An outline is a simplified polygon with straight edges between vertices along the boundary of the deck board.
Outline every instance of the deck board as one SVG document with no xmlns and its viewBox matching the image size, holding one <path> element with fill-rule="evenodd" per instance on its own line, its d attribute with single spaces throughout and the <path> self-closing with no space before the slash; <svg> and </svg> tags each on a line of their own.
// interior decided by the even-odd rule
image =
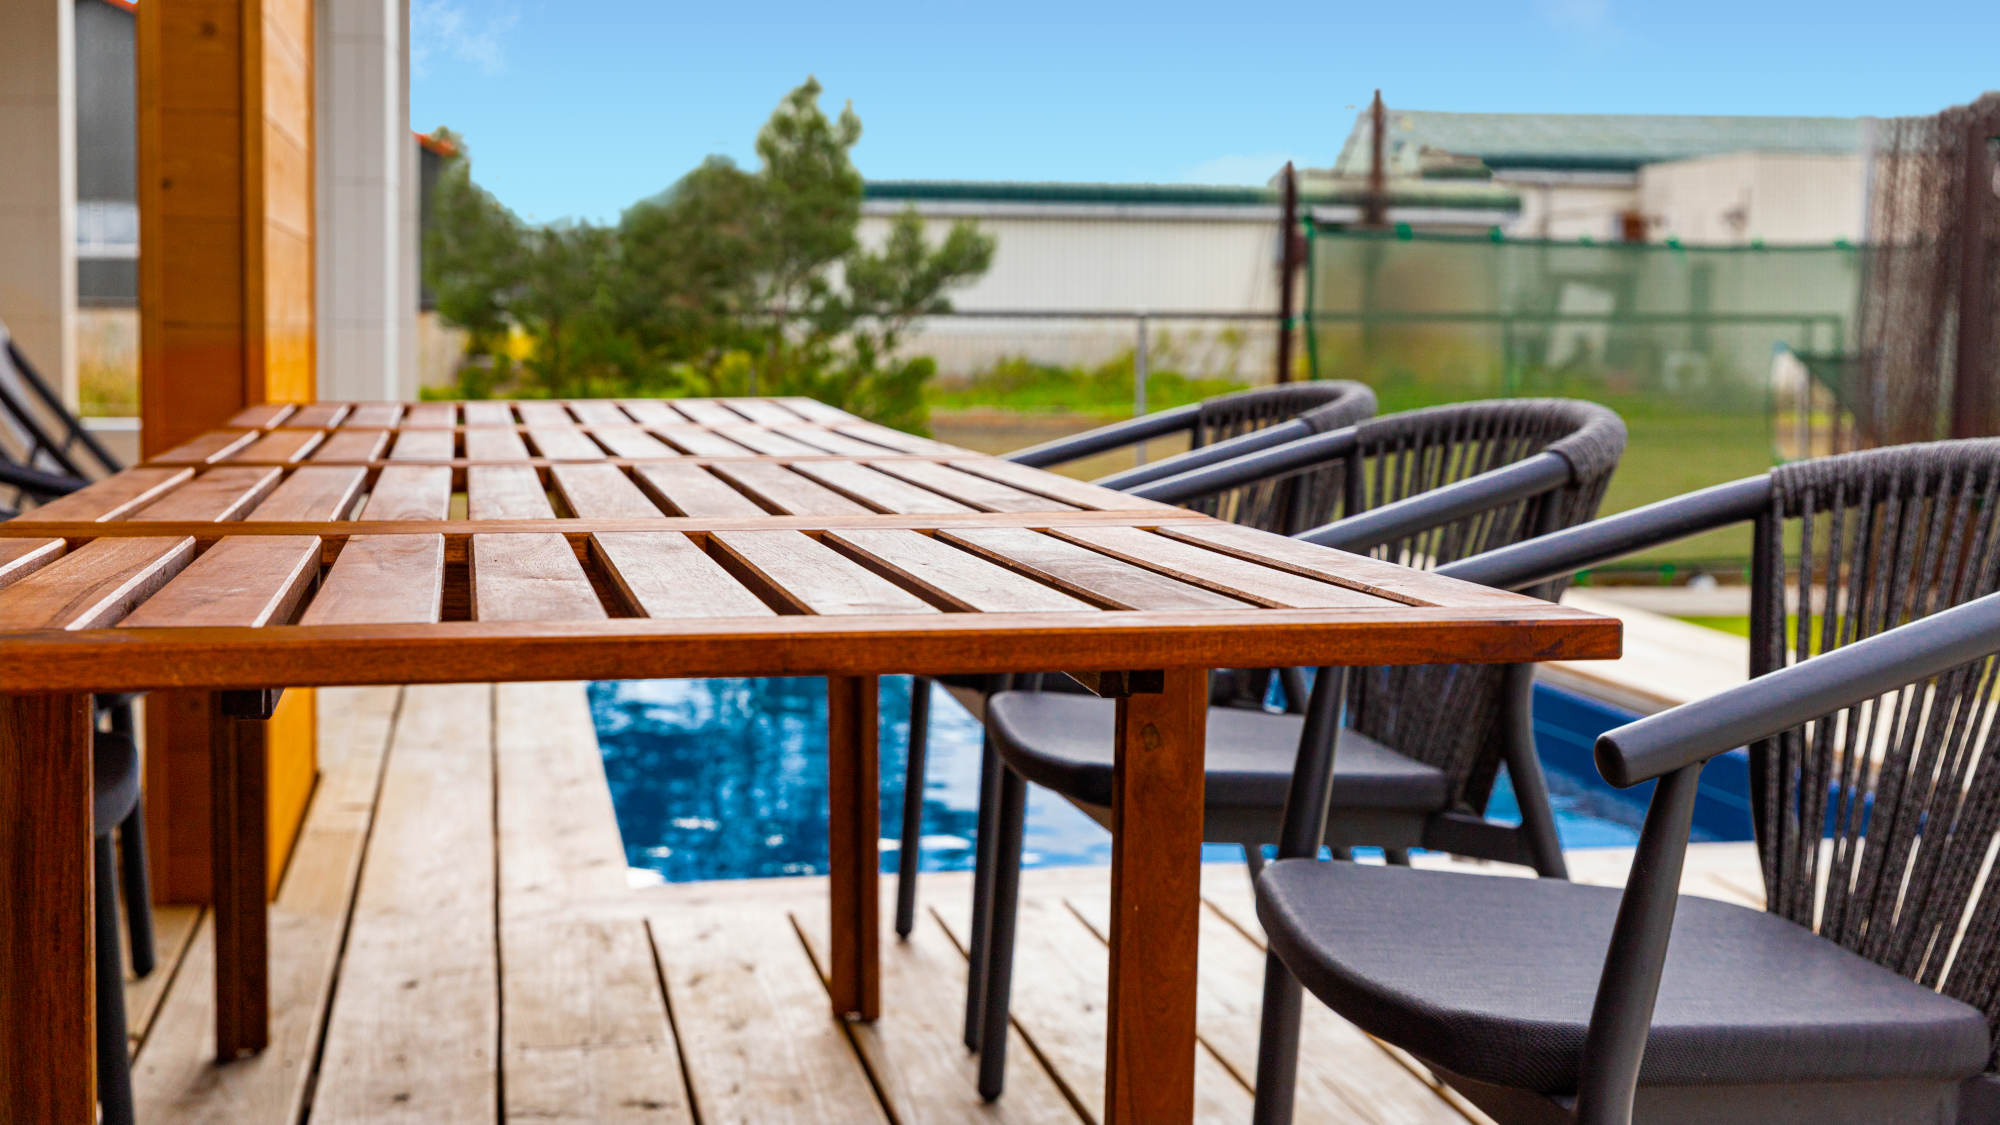
<svg viewBox="0 0 2000 1125">
<path fill-rule="evenodd" d="M 438 1122 L 497 1117 L 498 977 L 495 927 L 491 730 L 493 688 L 489 685 L 428 685 L 405 688 L 405 710 L 395 729 L 328 1028 L 312 1113 L 313 1122 Z"/>
</svg>

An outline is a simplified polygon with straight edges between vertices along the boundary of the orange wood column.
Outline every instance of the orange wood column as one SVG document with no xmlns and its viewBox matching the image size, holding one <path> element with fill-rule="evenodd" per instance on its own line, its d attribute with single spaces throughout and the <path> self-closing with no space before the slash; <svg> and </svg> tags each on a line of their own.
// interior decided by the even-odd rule
<svg viewBox="0 0 2000 1125">
<path fill-rule="evenodd" d="M 310 401 L 314 391 L 314 305 L 313 0 L 177 0 L 138 5 L 139 190 L 142 450 L 149 456 L 223 422 L 246 405 L 275 400 Z M 161 901 L 205 902 L 210 894 L 209 711 L 206 697 L 160 692 L 147 699 L 148 822 L 156 895 Z M 270 872 L 274 884 L 300 823 L 315 775 L 312 694 L 292 690 L 269 729 Z"/>
</svg>

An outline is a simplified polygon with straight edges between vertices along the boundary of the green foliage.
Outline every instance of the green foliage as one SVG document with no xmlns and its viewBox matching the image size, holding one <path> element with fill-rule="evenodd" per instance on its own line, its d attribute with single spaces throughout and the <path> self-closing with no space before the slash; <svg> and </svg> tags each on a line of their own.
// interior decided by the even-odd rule
<svg viewBox="0 0 2000 1125">
<path fill-rule="evenodd" d="M 1128 349 L 1091 368 L 1041 363 L 1019 356 L 1005 357 L 958 385 L 929 387 L 926 396 L 932 409 L 953 411 L 994 410 L 1048 414 L 1080 414 L 1110 418 L 1129 417 L 1135 403 L 1136 349 Z M 1148 345 L 1147 409 L 1166 409 L 1241 390 L 1246 384 L 1235 377 L 1187 375 L 1186 367 L 1210 371 L 1242 371 L 1243 334 L 1231 328 L 1206 341 L 1197 334 L 1154 333 Z"/>
<path fill-rule="evenodd" d="M 760 168 L 746 172 L 724 157 L 711 157 L 663 193 L 629 207 L 615 226 L 524 224 L 471 181 L 468 162 L 458 158 L 438 183 L 426 268 L 442 314 L 471 333 L 467 355 L 451 394 L 466 396 L 569 397 L 635 395 L 809 395 L 892 425 L 921 431 L 926 420 L 925 385 L 936 371 L 931 359 L 897 354 L 915 320 L 951 309 L 945 293 L 980 276 L 991 264 L 993 240 L 960 221 L 933 247 L 913 209 L 897 216 L 881 248 L 865 248 L 857 241 L 864 182 L 849 157 L 862 128 L 850 105 L 831 121 L 819 108 L 820 85 L 810 79 L 783 100 L 756 138 Z"/>
</svg>

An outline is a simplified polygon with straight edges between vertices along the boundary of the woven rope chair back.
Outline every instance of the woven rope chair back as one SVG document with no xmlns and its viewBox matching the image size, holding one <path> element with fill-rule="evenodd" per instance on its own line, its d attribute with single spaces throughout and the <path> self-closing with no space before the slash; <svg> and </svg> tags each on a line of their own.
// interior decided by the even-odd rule
<svg viewBox="0 0 2000 1125">
<path fill-rule="evenodd" d="M 1306 421 L 1317 433 L 1354 425 L 1372 416 L 1376 405 L 1373 392 L 1361 384 L 1344 381 L 1322 381 L 1261 388 L 1204 401 L 1190 437 L 1191 447 L 1201 447 L 1295 419 Z M 1312 473 L 1307 471 L 1231 489 L 1191 502 L 1188 506 L 1207 515 L 1285 535 L 1312 525 L 1297 522 L 1308 515 L 1304 483 Z"/>
<path fill-rule="evenodd" d="M 1562 455 L 1572 465 L 1570 480 L 1559 488 L 1495 508 L 1374 549 L 1375 556 L 1418 568 L 1432 568 L 1594 519 L 1624 445 L 1625 427 L 1614 413 L 1595 404 L 1559 399 L 1518 399 L 1468 403 L 1387 416 L 1362 424 L 1362 445 L 1348 461 L 1318 473 L 1311 487 L 1320 507 L 1364 512 L 1551 451 Z M 1357 670 L 1350 678 L 1349 720 L 1354 729 L 1446 772 L 1455 807 L 1478 813 L 1485 808 L 1503 748 L 1504 668 L 1491 666 L 1458 665 Z M 1534 591 L 1552 599 L 1560 594 L 1559 583 Z"/>
<path fill-rule="evenodd" d="M 1751 747 L 1752 808 L 1769 909 L 1918 982 L 2000 1017 L 2000 889 L 1989 870 L 2000 835 L 2000 762 L 1995 743 L 1996 660 L 1987 658 L 1803 725 Z M 1761 675 L 2000 589 L 2000 438 L 1894 447 L 1797 463 L 1773 471 L 1771 507 L 1758 518 L 1752 577 L 1751 675 Z"/>
</svg>

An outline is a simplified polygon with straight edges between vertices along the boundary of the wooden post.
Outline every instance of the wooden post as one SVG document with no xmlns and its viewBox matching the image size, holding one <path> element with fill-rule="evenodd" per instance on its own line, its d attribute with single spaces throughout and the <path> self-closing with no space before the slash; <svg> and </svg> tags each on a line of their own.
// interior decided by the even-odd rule
<svg viewBox="0 0 2000 1125">
<path fill-rule="evenodd" d="M 1999 123 L 1983 120 L 1976 113 L 1965 127 L 1963 168 L 1960 181 L 1960 249 L 1956 351 L 1951 436 L 1955 438 L 1985 437 L 1995 433 L 1996 365 L 2000 365 L 1992 347 L 1993 318 L 1988 232 L 1995 201 L 1994 157 L 1990 139 Z"/>
<path fill-rule="evenodd" d="M 314 394 L 314 305 L 313 0 L 206 0 L 196 4 L 142 3 L 137 10 L 142 451 L 151 455 L 223 422 L 246 405 L 273 400 L 308 401 Z M 154 891 L 161 901 L 202 902 L 210 896 L 209 724 L 207 694 L 156 693 L 148 698 L 146 730 L 149 841 L 155 863 Z M 311 692 L 289 691 L 269 731 L 270 870 L 275 878 L 301 820 L 315 773 Z"/>
<path fill-rule="evenodd" d="M 830 991 L 836 1015 L 870 1022 L 879 1017 L 879 767 L 876 677 L 829 677 L 829 836 L 831 920 Z"/>
<path fill-rule="evenodd" d="M 1209 676 L 1203 669 L 1168 669 L 1162 693 L 1124 696 L 1117 702 L 1113 805 L 1112 901 L 1105 1115 L 1109 1123 L 1187 1122 L 1193 1118 L 1200 865 L 1204 810 L 1204 755 Z"/>
<path fill-rule="evenodd" d="M 0 1052 L 0 1121 L 86 1124 L 95 1121 L 95 1052 L 92 777 L 92 704 L 88 694 L 0 696 L 0 904 Z"/>
</svg>

